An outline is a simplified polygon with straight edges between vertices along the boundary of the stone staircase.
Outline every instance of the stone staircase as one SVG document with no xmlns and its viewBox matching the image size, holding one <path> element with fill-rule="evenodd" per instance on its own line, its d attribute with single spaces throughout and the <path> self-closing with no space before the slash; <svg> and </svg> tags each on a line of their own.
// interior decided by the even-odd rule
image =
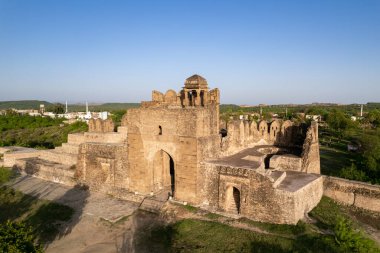
<svg viewBox="0 0 380 253">
<path fill-rule="evenodd" d="M 228 203 L 227 212 L 235 214 L 239 214 L 238 209 L 239 211 L 240 207 L 239 208 L 236 202 L 236 200 L 240 201 L 240 197 L 239 193 L 235 192 L 234 191 L 231 201 Z"/>
<path fill-rule="evenodd" d="M 144 198 L 144 199 L 140 205 L 139 209 L 155 213 L 160 213 L 160 211 L 163 206 L 168 200 L 168 192 L 171 192 L 170 187 L 166 187 L 161 190 L 162 191 L 157 192 L 152 196 Z"/>
<path fill-rule="evenodd" d="M 139 208 L 140 209 L 146 211 L 155 213 L 159 213 L 161 209 L 166 202 L 166 201 L 161 200 L 153 197 L 148 197 L 144 199 Z"/>
<path fill-rule="evenodd" d="M 75 174 L 75 167 L 50 161 L 36 157 L 37 158 L 29 158 L 17 159 L 16 164 L 17 168 L 21 169 L 26 174 L 46 180 L 67 185 L 72 186 L 76 185 Z"/>
<path fill-rule="evenodd" d="M 20 171 L 32 176 L 55 182 L 60 183 L 67 185 L 72 186 L 76 184 L 75 175 L 78 153 L 79 153 L 79 142 L 70 143 L 70 139 L 68 143 L 63 143 L 62 146 L 51 150 L 43 150 L 39 151 L 37 157 L 26 158 L 18 159 L 16 161 L 16 166 Z"/>
</svg>

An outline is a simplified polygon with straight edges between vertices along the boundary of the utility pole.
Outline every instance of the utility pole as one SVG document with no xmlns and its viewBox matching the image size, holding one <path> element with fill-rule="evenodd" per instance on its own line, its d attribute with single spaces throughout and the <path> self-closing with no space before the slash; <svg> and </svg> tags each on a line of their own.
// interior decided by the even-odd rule
<svg viewBox="0 0 380 253">
<path fill-rule="evenodd" d="M 363 103 L 361 106 L 360 117 L 363 117 Z"/>
</svg>

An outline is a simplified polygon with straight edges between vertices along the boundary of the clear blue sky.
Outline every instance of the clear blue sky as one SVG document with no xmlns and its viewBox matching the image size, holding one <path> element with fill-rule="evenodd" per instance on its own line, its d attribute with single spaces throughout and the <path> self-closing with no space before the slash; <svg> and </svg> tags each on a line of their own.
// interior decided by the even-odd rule
<svg viewBox="0 0 380 253">
<path fill-rule="evenodd" d="M 253 1 L 163 0 L 146 1 L 46 0 L 0 0 L 0 100 L 40 99 L 50 101 L 89 102 L 138 102 L 142 100 L 149 100 L 153 89 L 164 91 L 170 88 L 180 91 L 185 78 L 197 72 L 208 80 L 210 88 L 217 87 L 221 89 L 222 103 L 251 104 L 265 103 L 270 104 L 289 103 L 331 102 L 348 103 L 357 102 L 380 101 L 380 0 Z"/>
</svg>

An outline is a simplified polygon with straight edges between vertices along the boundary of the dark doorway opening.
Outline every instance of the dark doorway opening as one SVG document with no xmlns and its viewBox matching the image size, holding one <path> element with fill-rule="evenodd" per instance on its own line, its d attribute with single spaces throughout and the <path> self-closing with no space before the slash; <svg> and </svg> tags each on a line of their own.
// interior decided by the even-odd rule
<svg viewBox="0 0 380 253">
<path fill-rule="evenodd" d="M 220 131 L 220 136 L 221 134 L 222 138 L 226 137 L 228 133 L 226 129 L 222 128 Z"/>
<path fill-rule="evenodd" d="M 236 208 L 237 213 L 240 214 L 240 192 L 237 188 L 233 187 L 233 198 Z"/>
<path fill-rule="evenodd" d="M 271 157 L 275 154 L 268 154 L 264 159 L 265 169 L 269 169 L 270 167 L 270 161 Z"/>
<path fill-rule="evenodd" d="M 175 175 L 174 162 L 171 156 L 169 156 L 170 158 L 170 170 L 171 186 L 171 196 L 174 197 L 175 189 Z"/>
</svg>

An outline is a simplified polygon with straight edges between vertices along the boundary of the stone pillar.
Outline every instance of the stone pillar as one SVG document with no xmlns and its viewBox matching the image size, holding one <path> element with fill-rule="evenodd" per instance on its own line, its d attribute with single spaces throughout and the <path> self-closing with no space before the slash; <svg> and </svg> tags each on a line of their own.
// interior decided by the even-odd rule
<svg viewBox="0 0 380 253">
<path fill-rule="evenodd" d="M 194 101 L 196 101 L 195 105 L 197 106 L 201 106 L 200 91 L 201 90 L 197 90 L 196 93 L 196 100 Z"/>
<path fill-rule="evenodd" d="M 209 95 L 207 90 L 203 90 L 203 98 L 204 106 L 208 105 L 208 101 L 209 99 L 208 95 Z"/>
<path fill-rule="evenodd" d="M 189 106 L 188 91 L 185 89 L 183 89 L 183 106 Z"/>
</svg>

